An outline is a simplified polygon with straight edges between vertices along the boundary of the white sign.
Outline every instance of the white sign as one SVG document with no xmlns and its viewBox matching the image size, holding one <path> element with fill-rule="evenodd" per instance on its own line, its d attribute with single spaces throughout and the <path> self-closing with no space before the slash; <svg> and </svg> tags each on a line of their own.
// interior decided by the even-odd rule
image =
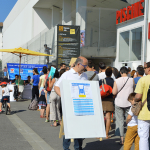
<svg viewBox="0 0 150 150">
<path fill-rule="evenodd" d="M 85 138 L 87 138 L 106 137 L 106 136 L 103 113 L 102 104 L 100 94 L 99 83 L 96 81 L 90 81 L 70 80 L 63 80 L 60 85 L 61 97 L 62 106 L 63 114 L 64 129 L 65 137 L 66 139 Z"/>
</svg>

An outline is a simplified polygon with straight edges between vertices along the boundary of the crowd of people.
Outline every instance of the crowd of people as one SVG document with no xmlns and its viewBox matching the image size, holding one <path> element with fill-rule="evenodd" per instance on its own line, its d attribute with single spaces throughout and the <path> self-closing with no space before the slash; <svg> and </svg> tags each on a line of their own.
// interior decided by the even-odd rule
<svg viewBox="0 0 150 150">
<path fill-rule="evenodd" d="M 105 91 L 103 88 L 105 84 L 111 88 L 111 94 L 102 96 L 102 103 L 104 118 L 106 129 L 106 139 L 112 138 L 109 134 L 111 127 L 111 123 L 112 115 L 115 114 L 116 126 L 115 135 L 120 137 L 120 144 L 124 146 L 124 150 L 129 150 L 134 142 L 135 144 L 135 150 L 149 150 L 149 144 L 148 137 L 149 139 L 150 116 L 150 112 L 145 104 L 137 117 L 132 111 L 133 106 L 136 102 L 140 101 L 144 102 L 147 97 L 147 92 L 149 88 L 150 84 L 150 62 L 146 63 L 143 67 L 142 65 L 138 66 L 136 70 L 131 70 L 131 68 L 126 65 L 120 68 L 120 70 L 114 67 L 106 66 L 104 62 L 99 62 L 99 70 L 96 70 L 93 62 L 81 56 L 76 60 L 76 61 L 70 68 L 66 67 L 66 64 L 62 63 L 59 70 L 53 65 L 48 69 L 45 65 L 42 71 L 39 75 L 37 68 L 33 68 L 33 78 L 28 77 L 27 81 L 22 81 L 20 76 L 15 75 L 15 80 L 12 81 L 12 83 L 17 85 L 19 80 L 19 85 L 28 84 L 32 85 L 32 101 L 34 100 L 38 101 L 38 103 L 40 114 L 40 118 L 46 118 L 45 122 L 52 122 L 51 126 L 55 127 L 61 124 L 62 116 L 61 99 L 60 84 L 62 80 L 85 80 L 98 81 L 100 89 L 100 93 Z M 82 149 L 82 143 L 83 139 L 74 139 L 74 146 L 75 150 L 79 150 Z M 70 145 L 70 139 L 65 139 L 64 135 L 63 142 L 63 146 L 64 150 L 68 150 Z M 52 66 L 56 68 L 54 78 L 48 76 Z M 124 134 L 125 120 L 126 118 L 127 130 L 125 138 L 124 139 Z"/>
</svg>

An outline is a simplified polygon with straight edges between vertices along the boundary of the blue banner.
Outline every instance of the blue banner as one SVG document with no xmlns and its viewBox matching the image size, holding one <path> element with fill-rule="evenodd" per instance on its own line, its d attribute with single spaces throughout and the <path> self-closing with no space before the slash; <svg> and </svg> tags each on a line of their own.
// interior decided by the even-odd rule
<svg viewBox="0 0 150 150">
<path fill-rule="evenodd" d="M 37 68 L 39 73 L 41 73 L 43 68 L 43 66 L 47 66 L 48 65 L 38 64 L 21 64 L 20 67 L 20 71 L 21 79 L 23 80 L 27 80 L 27 77 L 30 76 L 31 76 L 32 79 L 33 76 L 33 69 L 36 68 Z M 10 81 L 11 80 L 15 79 L 15 75 L 19 75 L 19 64 L 17 63 L 7 63 L 7 67 L 9 76 Z"/>
</svg>

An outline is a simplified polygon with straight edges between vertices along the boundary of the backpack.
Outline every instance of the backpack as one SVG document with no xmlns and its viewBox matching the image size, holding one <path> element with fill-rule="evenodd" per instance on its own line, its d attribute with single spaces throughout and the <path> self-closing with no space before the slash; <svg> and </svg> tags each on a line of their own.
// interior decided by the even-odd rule
<svg viewBox="0 0 150 150">
<path fill-rule="evenodd" d="M 37 110 L 38 108 L 38 101 L 37 101 L 34 99 L 30 104 L 28 107 L 29 110 Z"/>
<path fill-rule="evenodd" d="M 147 107 L 150 112 L 150 85 L 147 93 Z"/>
<path fill-rule="evenodd" d="M 102 99 L 110 95 L 111 93 L 112 95 L 112 87 L 108 85 L 107 84 L 105 79 L 102 80 L 102 85 L 100 87 L 100 92 Z"/>
<path fill-rule="evenodd" d="M 47 89 L 46 89 L 49 93 L 51 90 L 49 87 L 49 81 L 47 81 Z"/>
</svg>

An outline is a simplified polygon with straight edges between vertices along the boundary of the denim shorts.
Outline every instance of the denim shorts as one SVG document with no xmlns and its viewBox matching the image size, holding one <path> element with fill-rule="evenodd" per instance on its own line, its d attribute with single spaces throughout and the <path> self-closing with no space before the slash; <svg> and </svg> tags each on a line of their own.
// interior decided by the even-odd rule
<svg viewBox="0 0 150 150">
<path fill-rule="evenodd" d="M 5 102 L 10 103 L 10 96 L 3 96 L 1 100 L 1 104 L 2 103 L 4 102 L 4 98 L 5 98 L 9 99 Z"/>
<path fill-rule="evenodd" d="M 51 91 L 49 92 L 47 92 L 47 104 L 51 104 L 50 103 L 49 99 Z"/>
<path fill-rule="evenodd" d="M 43 89 L 45 87 L 40 87 L 39 91 L 39 95 L 40 93 Z"/>
<path fill-rule="evenodd" d="M 4 72 L 4 76 L 7 76 L 7 72 Z"/>
</svg>

